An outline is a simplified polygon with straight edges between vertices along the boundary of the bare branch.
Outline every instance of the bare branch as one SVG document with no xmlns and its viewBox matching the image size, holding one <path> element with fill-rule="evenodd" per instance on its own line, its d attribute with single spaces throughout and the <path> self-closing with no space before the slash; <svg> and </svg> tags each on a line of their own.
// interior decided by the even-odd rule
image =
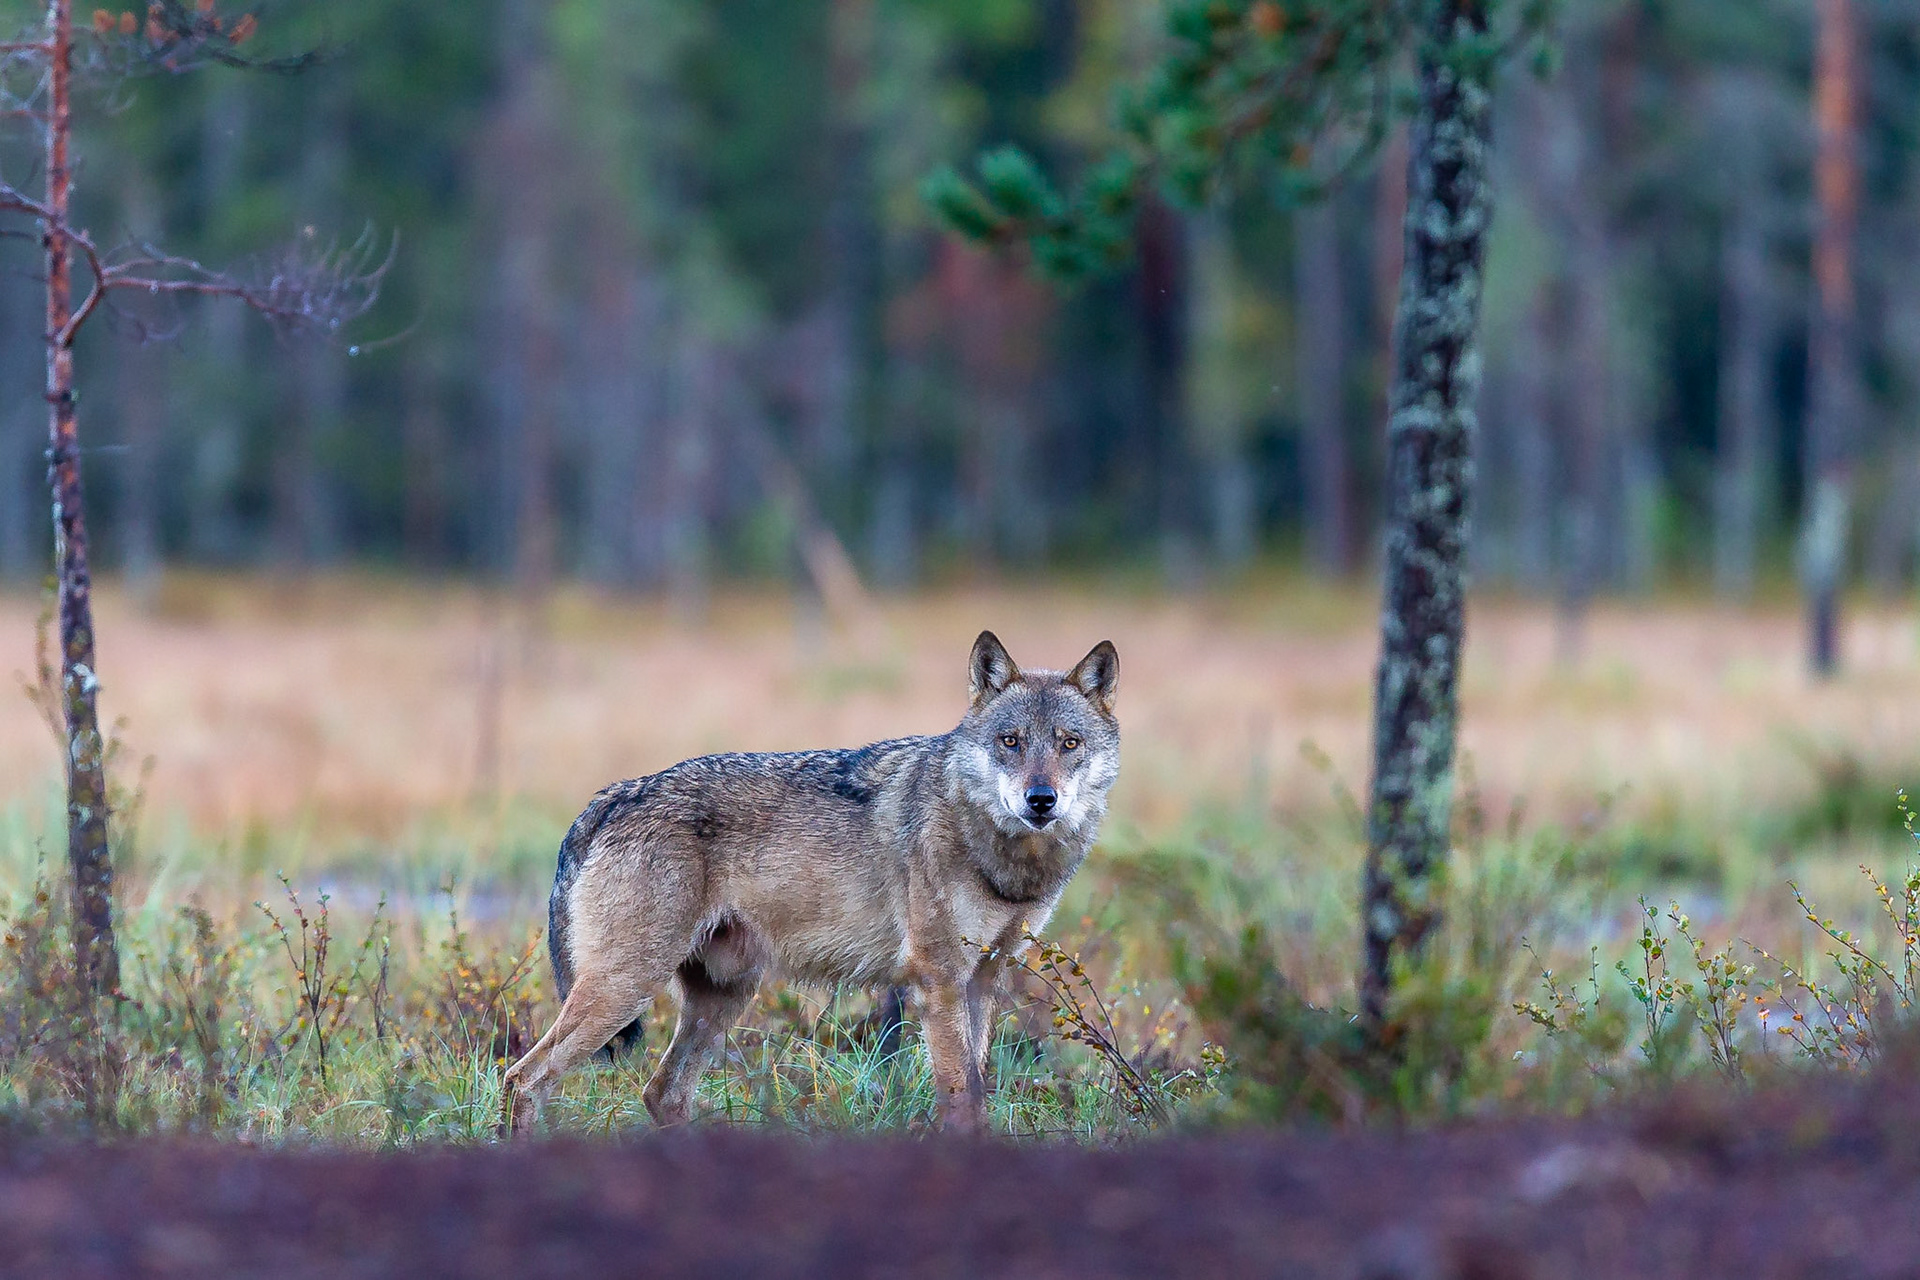
<svg viewBox="0 0 1920 1280">
<path fill-rule="evenodd" d="M 56 221 L 50 209 L 42 203 L 33 199 L 9 184 L 0 183 L 0 211 L 12 211 L 26 213 L 40 220 L 50 227 Z"/>
<path fill-rule="evenodd" d="M 308 227 L 299 239 L 250 273 L 236 274 L 213 269 L 192 258 L 167 253 L 146 242 L 132 242 L 104 255 L 91 236 L 59 220 L 48 206 L 8 184 L 0 183 L 0 211 L 26 214 L 39 222 L 45 235 L 62 237 L 87 261 L 93 285 L 56 339 L 68 345 L 111 290 L 128 290 L 168 296 L 190 295 L 234 297 L 286 332 L 317 333 L 330 338 L 372 309 L 398 253 L 398 233 L 383 242 L 370 223 L 353 242 L 343 245 L 337 238 L 322 244 Z"/>
<path fill-rule="evenodd" d="M 68 242 L 79 249 L 87 260 L 93 281 L 86 297 L 70 316 L 67 324 L 58 336 L 61 345 L 70 345 L 79 329 L 98 306 L 105 294 L 107 274 L 97 250 L 90 237 L 83 234 L 67 232 Z"/>
<path fill-rule="evenodd" d="M 100 290 L 140 290 L 152 295 L 194 295 L 236 298 L 287 332 L 316 332 L 330 337 L 371 310 L 398 251 L 397 233 L 383 246 L 370 225 L 354 242 L 343 246 L 336 240 L 320 245 L 309 228 L 301 240 L 271 259 L 249 277 L 214 270 L 193 259 L 163 252 L 145 243 L 115 257 L 97 276 Z"/>
</svg>

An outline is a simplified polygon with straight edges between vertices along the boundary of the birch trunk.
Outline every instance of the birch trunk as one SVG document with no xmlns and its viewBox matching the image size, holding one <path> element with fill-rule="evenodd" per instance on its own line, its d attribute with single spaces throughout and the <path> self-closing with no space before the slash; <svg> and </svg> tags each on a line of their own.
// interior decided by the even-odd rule
<svg viewBox="0 0 1920 1280">
<path fill-rule="evenodd" d="M 108 842 L 104 746 L 99 727 L 88 541 L 75 413 L 72 319 L 71 247 L 66 233 L 72 196 L 70 92 L 73 50 L 70 0 L 51 0 L 49 7 L 50 48 L 46 132 L 46 201 L 51 218 L 45 229 L 47 318 L 46 394 L 49 406 L 49 476 L 54 521 L 62 691 L 67 741 L 68 854 L 72 878 L 73 936 L 77 968 L 97 992 L 110 992 L 118 986 L 118 959 L 112 917 L 113 870 Z"/>
</svg>

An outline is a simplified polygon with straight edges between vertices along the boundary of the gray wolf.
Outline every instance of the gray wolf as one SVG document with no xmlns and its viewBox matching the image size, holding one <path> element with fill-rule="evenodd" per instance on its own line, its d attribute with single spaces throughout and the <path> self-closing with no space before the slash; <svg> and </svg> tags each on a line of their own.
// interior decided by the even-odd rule
<svg viewBox="0 0 1920 1280">
<path fill-rule="evenodd" d="M 506 1073 L 508 1129 L 533 1122 L 562 1075 L 624 1031 L 663 989 L 679 1001 L 677 1028 L 642 1096 L 656 1124 L 688 1120 L 700 1074 L 764 979 L 909 987 L 918 1000 L 945 1128 L 976 1131 L 985 1124 L 985 1072 L 993 1002 L 1002 966 L 1046 920 L 1094 842 L 1119 765 L 1116 650 L 1103 640 L 1069 671 L 1021 670 L 992 632 L 982 632 L 969 655 L 969 709 L 954 731 L 843 750 L 706 756 L 603 789 L 577 818 L 561 845 L 549 910 L 549 949 L 562 1007 L 551 1029 Z"/>
</svg>

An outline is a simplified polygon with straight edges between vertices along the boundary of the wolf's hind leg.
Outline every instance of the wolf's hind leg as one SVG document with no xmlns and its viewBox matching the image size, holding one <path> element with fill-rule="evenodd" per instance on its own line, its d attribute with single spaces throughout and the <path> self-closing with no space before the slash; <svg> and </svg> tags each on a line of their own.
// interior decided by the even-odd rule
<svg viewBox="0 0 1920 1280">
<path fill-rule="evenodd" d="M 682 1001 L 672 1039 L 643 1093 L 643 1100 L 656 1124 L 663 1127 L 685 1123 L 690 1117 L 694 1095 L 702 1073 L 753 996 L 760 978 L 757 972 L 726 973 L 727 981 L 719 982 L 700 959 L 694 958 L 681 965 L 676 979 Z"/>
<path fill-rule="evenodd" d="M 508 1091 L 508 1128 L 515 1133 L 536 1120 L 563 1073 L 595 1053 L 632 1020 L 658 987 L 634 975 L 614 975 L 585 971 L 579 974 L 554 1024 L 527 1054 L 508 1070 L 504 1082 Z"/>
</svg>

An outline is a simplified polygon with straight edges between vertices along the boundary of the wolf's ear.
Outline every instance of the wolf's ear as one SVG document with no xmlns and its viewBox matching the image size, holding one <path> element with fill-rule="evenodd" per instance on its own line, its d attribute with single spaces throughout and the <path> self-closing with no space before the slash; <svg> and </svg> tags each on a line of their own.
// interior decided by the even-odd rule
<svg viewBox="0 0 1920 1280">
<path fill-rule="evenodd" d="M 1117 651 L 1111 642 L 1102 640 L 1068 673 L 1066 679 L 1083 693 L 1099 712 L 1109 715 L 1117 688 L 1118 668 Z"/>
<path fill-rule="evenodd" d="M 969 664 L 969 693 L 971 704 L 977 707 L 994 698 L 1021 675 L 1020 671 L 998 638 L 990 631 L 983 631 L 974 643 Z"/>
</svg>

